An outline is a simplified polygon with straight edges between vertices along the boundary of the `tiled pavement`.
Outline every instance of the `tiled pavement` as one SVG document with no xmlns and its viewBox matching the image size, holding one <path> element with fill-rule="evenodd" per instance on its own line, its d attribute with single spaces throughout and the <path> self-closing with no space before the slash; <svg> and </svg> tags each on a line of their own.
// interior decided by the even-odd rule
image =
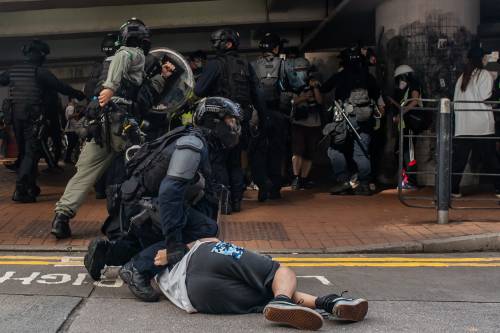
<svg viewBox="0 0 500 333">
<path fill-rule="evenodd" d="M 500 211 L 457 211 L 452 213 L 451 217 L 454 222 L 447 225 L 436 225 L 435 220 L 435 211 L 431 209 L 414 209 L 405 207 L 398 201 L 396 192 L 392 190 L 382 192 L 372 197 L 334 197 L 320 191 L 306 191 L 292 192 L 285 189 L 282 200 L 261 204 L 255 200 L 256 192 L 248 192 L 243 207 L 242 213 L 224 217 L 222 224 L 223 238 L 252 249 L 280 251 L 301 249 L 318 250 L 334 250 L 341 247 L 399 243 L 403 242 L 500 232 Z M 92 193 L 73 222 L 74 237 L 70 240 L 56 241 L 49 233 L 54 204 L 63 191 L 63 186 L 71 170 L 62 175 L 41 175 L 40 180 L 42 195 L 36 204 L 15 204 L 10 199 L 14 183 L 14 174 L 8 172 L 0 165 L 0 247 L 17 246 L 37 248 L 80 248 L 87 245 L 90 239 L 99 235 L 99 228 L 106 216 L 105 202 L 95 200 Z"/>
</svg>

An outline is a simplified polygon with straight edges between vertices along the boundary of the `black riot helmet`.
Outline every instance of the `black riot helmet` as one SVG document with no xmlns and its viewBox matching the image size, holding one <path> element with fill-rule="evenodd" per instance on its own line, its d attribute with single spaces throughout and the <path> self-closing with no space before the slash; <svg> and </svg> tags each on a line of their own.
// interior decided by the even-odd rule
<svg viewBox="0 0 500 333">
<path fill-rule="evenodd" d="M 236 49 L 239 47 L 240 41 L 240 37 L 239 33 L 231 29 L 220 29 L 211 34 L 211 41 L 214 48 L 223 51 L 227 49 L 225 45 L 228 41 L 233 43 L 233 48 Z"/>
<path fill-rule="evenodd" d="M 356 67 L 361 66 L 364 62 L 364 57 L 359 46 L 354 46 L 341 51 L 339 58 L 341 59 L 342 64 L 346 67 Z"/>
<path fill-rule="evenodd" d="M 224 148 L 232 148 L 238 144 L 241 133 L 241 129 L 242 111 L 240 105 L 224 97 L 208 97 L 199 101 L 197 106 L 193 114 L 193 124 L 198 127 L 204 128 L 221 143 Z"/>
<path fill-rule="evenodd" d="M 139 47 L 139 48 L 143 49 L 144 53 L 147 54 L 151 48 L 151 33 L 144 23 L 144 22 L 136 18 L 131 18 L 120 27 L 118 43 L 121 46 Z"/>
<path fill-rule="evenodd" d="M 282 42 L 280 37 L 275 33 L 267 32 L 262 39 L 259 44 L 259 47 L 262 51 L 267 52 L 272 52 L 276 47 L 280 47 Z"/>
<path fill-rule="evenodd" d="M 114 55 L 117 49 L 117 41 L 118 37 L 117 34 L 111 33 L 106 34 L 106 35 L 102 41 L 101 46 L 101 51 L 108 57 Z"/>
<path fill-rule="evenodd" d="M 29 61 L 36 65 L 40 65 L 44 62 L 47 55 L 50 54 L 50 49 L 49 45 L 45 42 L 39 39 L 34 39 L 29 43 L 23 46 L 22 50 L 23 54 L 27 57 Z"/>
</svg>

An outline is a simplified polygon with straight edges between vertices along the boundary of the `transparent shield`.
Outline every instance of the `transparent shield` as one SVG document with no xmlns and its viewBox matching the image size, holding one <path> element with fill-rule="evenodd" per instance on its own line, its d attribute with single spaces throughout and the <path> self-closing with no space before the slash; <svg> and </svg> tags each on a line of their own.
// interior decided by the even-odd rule
<svg viewBox="0 0 500 333">
<path fill-rule="evenodd" d="M 169 61 L 175 65 L 176 71 L 173 76 L 169 78 L 165 92 L 162 97 L 161 102 L 152 109 L 151 112 L 156 113 L 167 114 L 171 116 L 175 115 L 187 102 L 193 91 L 195 82 L 193 73 L 188 63 L 181 54 L 173 50 L 166 48 L 158 48 L 149 52 L 161 62 Z"/>
</svg>

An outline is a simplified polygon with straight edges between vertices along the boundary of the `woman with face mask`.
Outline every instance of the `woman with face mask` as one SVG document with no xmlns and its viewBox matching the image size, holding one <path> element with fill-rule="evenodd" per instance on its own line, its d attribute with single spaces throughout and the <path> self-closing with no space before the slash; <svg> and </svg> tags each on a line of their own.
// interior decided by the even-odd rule
<svg viewBox="0 0 500 333">
<path fill-rule="evenodd" d="M 409 65 L 402 65 L 397 67 L 394 74 L 395 82 L 395 102 L 399 106 L 403 108 L 403 121 L 401 124 L 405 135 L 409 135 L 416 134 L 421 126 L 414 123 L 408 116 L 420 112 L 415 108 L 421 107 L 420 103 L 417 99 L 421 99 L 421 88 L 419 83 L 414 74 L 414 70 Z M 402 182 L 398 186 L 405 190 L 411 190 L 416 189 L 417 185 L 416 175 L 410 173 L 417 171 L 417 163 L 415 157 L 415 138 L 405 138 L 403 144 L 403 157 Z M 399 123 L 400 112 L 394 118 L 395 122 Z M 408 99 L 413 99 L 410 103 L 405 103 Z"/>
</svg>

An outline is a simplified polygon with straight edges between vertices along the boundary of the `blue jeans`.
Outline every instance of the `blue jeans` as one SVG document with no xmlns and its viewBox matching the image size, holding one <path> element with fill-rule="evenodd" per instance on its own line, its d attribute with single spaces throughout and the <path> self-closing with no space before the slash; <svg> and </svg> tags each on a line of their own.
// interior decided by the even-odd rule
<svg viewBox="0 0 500 333">
<path fill-rule="evenodd" d="M 342 145 L 334 145 L 328 149 L 328 155 L 333 169 L 335 180 L 338 182 L 345 182 L 350 180 L 352 174 L 349 169 L 349 167 L 353 162 L 357 168 L 359 182 L 365 185 L 369 183 L 371 176 L 371 162 L 369 150 L 371 139 L 370 133 L 360 132 L 361 142 L 358 142 L 358 140 L 353 133 L 349 134 L 346 143 Z M 364 146 L 362 148 L 360 144 Z"/>
<path fill-rule="evenodd" d="M 188 207 L 186 210 L 185 223 L 181 232 L 182 234 L 182 242 L 186 244 L 202 238 L 216 237 L 218 232 L 218 226 L 216 221 L 207 216 L 213 214 L 208 214 L 210 209 L 209 204 L 206 200 L 202 200 L 196 207 Z M 152 277 L 162 271 L 166 266 L 160 267 L 154 265 L 154 259 L 158 251 L 166 248 L 166 241 L 163 239 L 146 248 L 143 250 L 132 259 L 135 267 L 142 273 Z"/>
</svg>

